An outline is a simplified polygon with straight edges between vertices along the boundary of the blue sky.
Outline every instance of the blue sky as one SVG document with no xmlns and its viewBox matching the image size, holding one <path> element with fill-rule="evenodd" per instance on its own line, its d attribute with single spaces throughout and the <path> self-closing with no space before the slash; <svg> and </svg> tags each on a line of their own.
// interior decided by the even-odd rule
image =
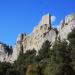
<svg viewBox="0 0 75 75">
<path fill-rule="evenodd" d="M 27 33 L 27 34 L 31 32 L 33 29 L 35 25 L 37 25 L 41 18 L 41 16 L 49 12 L 52 15 L 56 17 L 56 19 L 54 23 L 52 24 L 54 25 L 58 25 L 61 19 L 65 18 L 63 17 L 71 13 L 74 13 L 75 11 L 75 0 L 0 0 L 0 41 L 7 44 L 11 45 L 15 44 L 16 40 L 17 37 L 19 33 Z"/>
</svg>

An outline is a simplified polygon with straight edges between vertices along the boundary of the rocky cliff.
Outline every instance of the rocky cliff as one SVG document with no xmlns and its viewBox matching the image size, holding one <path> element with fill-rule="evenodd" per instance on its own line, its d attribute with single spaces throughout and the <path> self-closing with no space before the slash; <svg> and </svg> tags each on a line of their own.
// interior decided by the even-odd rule
<svg viewBox="0 0 75 75">
<path fill-rule="evenodd" d="M 27 50 L 30 50 L 35 49 L 38 53 L 38 49 L 39 51 L 43 43 L 47 40 L 53 44 L 55 40 L 55 38 L 60 36 L 61 40 L 66 39 L 67 39 L 67 35 L 71 32 L 74 27 L 75 29 L 75 14 L 71 14 L 65 17 L 61 22 L 58 31 L 57 29 L 53 29 L 51 23 L 51 15 L 47 14 L 45 15 L 44 15 L 38 24 L 38 25 L 35 26 L 32 32 L 33 33 L 31 33 L 28 35 L 27 35 L 23 33 L 18 35 L 17 40 L 15 46 L 13 46 L 12 51 L 13 52 L 9 55 L 8 56 L 8 51 L 7 53 L 5 48 L 6 46 L 2 44 L 0 44 L 0 61 L 14 62 L 17 58 L 21 50 L 24 54 Z M 11 50 L 10 47 L 9 49 Z"/>
<path fill-rule="evenodd" d="M 0 61 L 2 62 L 6 61 L 9 62 L 11 57 L 12 51 L 12 47 L 9 47 L 8 45 L 1 43 L 0 44 Z"/>
<path fill-rule="evenodd" d="M 38 25 L 35 26 L 32 32 L 33 33 L 28 34 L 30 35 L 23 34 L 25 33 L 19 34 L 19 36 L 17 38 L 16 44 L 14 48 L 13 49 L 13 53 L 12 57 L 13 55 L 12 61 L 13 59 L 16 60 L 17 59 L 17 55 L 18 56 L 20 51 L 22 50 L 24 54 L 27 50 L 30 50 L 35 49 L 38 53 L 38 50 L 41 48 L 42 44 L 46 41 L 44 40 L 49 40 L 52 44 L 54 41 L 56 36 L 56 32 L 53 28 L 52 30 L 51 23 L 51 16 L 48 14 L 47 14 L 43 16 L 41 20 L 38 24 Z"/>
<path fill-rule="evenodd" d="M 62 40 L 64 39 L 67 39 L 67 35 L 73 30 L 74 27 L 75 29 L 75 14 L 69 14 L 71 15 L 67 15 L 64 19 L 64 20 L 61 21 L 59 29 L 59 34 L 58 37 L 59 35 Z"/>
</svg>

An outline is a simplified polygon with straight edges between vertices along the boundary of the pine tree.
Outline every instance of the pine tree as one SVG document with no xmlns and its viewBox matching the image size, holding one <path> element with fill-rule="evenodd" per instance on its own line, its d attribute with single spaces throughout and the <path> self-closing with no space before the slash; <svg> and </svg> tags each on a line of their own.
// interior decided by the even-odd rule
<svg viewBox="0 0 75 75">
<path fill-rule="evenodd" d="M 74 62 L 75 60 L 75 30 L 74 28 L 70 34 L 69 32 L 68 39 L 70 43 L 70 45 L 69 45 L 71 49 L 71 57 Z"/>
</svg>

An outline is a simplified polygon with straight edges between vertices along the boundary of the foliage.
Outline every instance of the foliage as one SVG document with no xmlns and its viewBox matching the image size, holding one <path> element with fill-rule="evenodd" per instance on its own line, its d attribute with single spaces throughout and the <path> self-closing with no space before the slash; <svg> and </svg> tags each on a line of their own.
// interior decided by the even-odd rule
<svg viewBox="0 0 75 75">
<path fill-rule="evenodd" d="M 68 35 L 68 39 L 70 42 L 71 53 L 71 57 L 72 61 L 75 61 L 75 29 L 73 29 L 71 33 Z"/>
<path fill-rule="evenodd" d="M 55 55 L 56 61 L 58 63 L 64 62 L 62 63 L 67 63 L 71 62 L 71 50 L 68 45 L 66 41 L 55 40 L 57 41 L 55 43 L 53 49 L 55 51 Z"/>
<path fill-rule="evenodd" d="M 50 46 L 51 47 L 51 43 L 49 41 L 45 41 L 42 46 L 42 47 L 38 52 L 36 56 L 36 50 L 32 49 L 34 50 L 27 50 L 25 54 L 24 52 L 23 54 L 22 49 L 19 55 L 17 60 L 12 64 L 4 62 L 0 62 L 0 75 L 75 75 L 75 29 L 68 35 L 68 39 L 70 43 L 68 43 L 64 40 L 65 41 L 61 41 L 59 37 L 59 39 L 55 41 L 55 43 L 52 47 L 53 47 L 51 50 Z M 10 47 L 6 47 L 8 48 L 7 50 L 9 51 L 9 55 L 10 54 L 13 53 L 8 50 L 9 48 Z M 12 46 L 11 49 L 12 51 Z"/>
<path fill-rule="evenodd" d="M 51 46 L 49 41 L 48 40 L 44 42 L 41 49 L 39 51 L 37 57 L 38 59 L 36 60 L 40 61 L 44 59 L 49 58 L 50 54 L 49 56 L 50 50 L 50 46 Z"/>
</svg>

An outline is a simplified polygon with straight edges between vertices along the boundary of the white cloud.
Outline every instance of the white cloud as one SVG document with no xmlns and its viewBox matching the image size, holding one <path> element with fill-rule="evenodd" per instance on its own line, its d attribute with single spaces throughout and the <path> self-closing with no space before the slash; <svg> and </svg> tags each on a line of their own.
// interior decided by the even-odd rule
<svg viewBox="0 0 75 75">
<path fill-rule="evenodd" d="M 56 18 L 56 16 L 51 16 L 51 23 L 55 22 Z"/>
</svg>

